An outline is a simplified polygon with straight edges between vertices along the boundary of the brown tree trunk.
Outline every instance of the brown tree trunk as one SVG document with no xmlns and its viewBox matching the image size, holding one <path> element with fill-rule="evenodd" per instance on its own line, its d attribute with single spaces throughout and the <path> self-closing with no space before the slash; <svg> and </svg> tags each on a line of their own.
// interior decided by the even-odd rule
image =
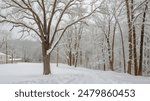
<svg viewBox="0 0 150 101">
<path fill-rule="evenodd" d="M 72 65 L 76 66 L 75 65 L 75 54 L 73 52 L 72 57 Z"/>
<path fill-rule="evenodd" d="M 109 39 L 109 35 L 111 34 L 108 34 L 108 36 L 105 34 L 106 39 L 108 48 L 107 50 L 108 52 L 109 65 L 109 69 L 113 71 L 112 60 L 111 54 L 112 56 L 111 51 L 111 47 Z M 110 26 L 110 25 L 109 24 L 109 26 Z M 110 29 L 109 28 L 109 30 L 110 30 Z"/>
<path fill-rule="evenodd" d="M 69 66 L 72 66 L 72 52 L 70 50 L 69 55 Z"/>
<path fill-rule="evenodd" d="M 104 71 L 106 71 L 106 64 L 104 62 Z"/>
<path fill-rule="evenodd" d="M 127 20 L 128 24 L 128 36 L 129 50 L 129 56 L 128 67 L 128 71 L 126 71 L 130 74 L 131 74 L 132 62 L 132 30 L 131 17 L 130 19 L 131 15 L 130 10 L 129 0 L 125 0 L 126 4 L 127 16 L 127 18 L 128 22 Z"/>
<path fill-rule="evenodd" d="M 110 40 L 111 27 L 111 19 L 109 19 L 108 33 L 108 37 L 106 38 L 107 40 L 108 48 L 109 62 L 109 66 L 110 70 L 114 71 L 112 70 L 114 70 L 112 62 L 112 58 L 111 54 L 112 56 L 111 51 L 112 51 L 111 48 L 110 42 L 109 38 Z"/>
<path fill-rule="evenodd" d="M 137 55 L 136 41 L 136 34 L 134 24 L 133 27 L 133 44 L 134 54 L 133 52 L 134 56 L 134 72 L 136 76 L 137 74 L 138 68 Z"/>
<path fill-rule="evenodd" d="M 133 48 L 134 52 L 133 50 L 134 62 L 134 72 L 136 76 L 137 74 L 138 68 L 137 55 L 136 41 L 136 32 L 135 27 L 133 22 L 134 18 L 134 5 L 133 7 L 134 3 L 134 0 L 131 0 L 131 15 L 132 25 L 133 39 Z"/>
<path fill-rule="evenodd" d="M 47 54 L 47 50 L 49 49 L 49 45 L 45 44 L 47 43 L 42 43 L 42 47 L 43 59 L 43 75 L 47 75 L 51 74 L 50 65 L 50 54 Z"/>
<path fill-rule="evenodd" d="M 114 71 L 112 70 L 114 70 L 113 67 L 111 54 L 111 48 L 110 43 L 108 38 L 107 42 L 108 44 L 108 48 L 109 60 L 109 66 L 110 70 Z"/>
<path fill-rule="evenodd" d="M 75 55 L 75 61 L 74 66 L 77 67 L 78 59 L 78 52 L 76 52 Z"/>
<path fill-rule="evenodd" d="M 82 67 L 82 51 L 80 51 L 80 64 Z"/>
<path fill-rule="evenodd" d="M 146 20 L 145 21 L 146 16 L 146 12 L 148 8 L 148 0 L 145 5 L 145 9 L 143 14 L 143 18 L 141 19 L 143 19 L 141 29 L 141 36 L 140 49 L 140 53 L 139 66 L 138 75 L 142 75 L 143 67 L 142 69 L 143 59 L 143 50 L 144 44 L 143 46 L 144 42 L 144 38 L 145 28 L 145 24 L 144 24 Z"/>
<path fill-rule="evenodd" d="M 105 55 L 103 47 L 102 47 L 102 51 L 103 61 L 104 71 L 106 71 L 106 67 L 105 60 Z M 103 44 L 101 45 L 103 46 Z M 102 39 L 102 41 L 103 41 L 103 40 Z"/>
</svg>

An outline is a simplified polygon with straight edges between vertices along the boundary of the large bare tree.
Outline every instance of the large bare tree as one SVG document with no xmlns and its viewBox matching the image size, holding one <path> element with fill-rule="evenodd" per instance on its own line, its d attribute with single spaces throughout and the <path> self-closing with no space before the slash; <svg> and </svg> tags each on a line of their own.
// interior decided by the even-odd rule
<svg viewBox="0 0 150 101">
<path fill-rule="evenodd" d="M 91 11 L 88 10 L 84 12 L 82 17 L 79 17 L 73 9 L 80 3 L 85 3 L 86 0 L 2 0 L 2 3 L 3 7 L 1 7 L 1 16 L 2 20 L 0 20 L 0 23 L 9 23 L 13 25 L 12 29 L 20 27 L 22 28 L 21 32 L 26 33 L 34 33 L 38 36 L 40 40 L 42 45 L 43 65 L 43 74 L 46 75 L 50 74 L 51 73 L 50 68 L 50 59 L 51 53 L 58 43 L 67 29 L 71 27 L 73 25 L 88 17 L 94 13 L 96 11 L 97 7 L 96 7 Z M 74 16 L 74 19 L 69 21 L 69 16 L 72 15 Z M 89 6 L 86 3 L 85 7 Z M 56 34 L 59 33 L 59 35 Z"/>
</svg>

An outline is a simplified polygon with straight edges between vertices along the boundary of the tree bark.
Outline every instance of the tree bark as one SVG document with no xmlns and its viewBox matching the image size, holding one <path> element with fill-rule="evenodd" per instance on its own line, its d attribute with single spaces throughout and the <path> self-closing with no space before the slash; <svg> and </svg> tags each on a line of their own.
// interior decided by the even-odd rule
<svg viewBox="0 0 150 101">
<path fill-rule="evenodd" d="M 108 33 L 108 37 L 106 38 L 107 40 L 108 48 L 109 62 L 109 66 L 110 70 L 114 71 L 112 60 L 112 57 L 111 50 L 112 52 L 110 42 L 109 38 L 110 40 L 111 27 L 111 19 L 109 19 Z"/>
<path fill-rule="evenodd" d="M 106 38 L 108 49 L 107 48 L 108 53 L 109 65 L 109 69 L 113 71 L 114 70 L 112 64 L 112 58 L 111 54 L 112 56 L 111 51 L 111 47 L 109 39 L 110 32 L 108 33 L 108 37 L 105 33 L 105 35 Z M 109 32 L 110 30 L 110 28 L 109 26 Z M 108 25 L 110 26 L 110 24 Z"/>
<path fill-rule="evenodd" d="M 70 49 L 69 54 L 69 60 L 68 58 L 69 62 L 69 66 L 72 66 L 72 53 Z"/>
<path fill-rule="evenodd" d="M 145 24 L 144 24 L 146 20 L 145 21 L 146 17 L 146 12 L 148 8 L 148 0 L 145 5 L 145 7 L 143 15 L 143 19 L 141 29 L 141 36 L 140 49 L 140 55 L 139 64 L 138 75 L 142 75 L 143 67 L 142 69 L 143 59 L 143 54 L 144 40 L 145 26 Z"/>
<path fill-rule="evenodd" d="M 128 71 L 126 71 L 130 74 L 131 74 L 132 62 L 132 31 L 131 18 L 130 19 L 131 15 L 130 9 L 129 0 L 125 0 L 126 4 L 127 16 L 128 30 L 128 36 L 129 50 L 129 54 L 128 67 Z"/>
<path fill-rule="evenodd" d="M 80 51 L 80 66 L 82 66 L 82 51 Z"/>
<path fill-rule="evenodd" d="M 133 27 L 133 44 L 134 54 L 133 52 L 134 56 L 134 72 L 136 76 L 137 74 L 138 68 L 137 55 L 136 41 L 136 34 L 134 24 Z"/>
<path fill-rule="evenodd" d="M 137 55 L 136 41 L 136 32 L 135 27 L 133 21 L 135 17 L 134 16 L 134 5 L 133 7 L 134 3 L 134 0 L 131 0 L 131 14 L 132 26 L 133 40 L 133 48 L 134 52 L 133 50 L 134 62 L 134 72 L 136 76 L 137 74 L 138 68 Z"/>
<path fill-rule="evenodd" d="M 42 47 L 43 59 L 43 75 L 47 75 L 51 74 L 50 65 L 50 54 L 47 54 L 47 50 L 49 49 L 49 45 L 45 43 L 42 43 Z"/>
</svg>

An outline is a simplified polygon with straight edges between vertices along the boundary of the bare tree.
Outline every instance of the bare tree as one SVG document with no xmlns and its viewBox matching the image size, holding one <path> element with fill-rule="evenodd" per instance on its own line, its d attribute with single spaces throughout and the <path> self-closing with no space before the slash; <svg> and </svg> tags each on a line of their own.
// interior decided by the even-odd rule
<svg viewBox="0 0 150 101">
<path fill-rule="evenodd" d="M 72 26 L 70 29 L 68 29 L 63 38 L 63 40 L 65 48 L 66 56 L 68 60 L 68 65 L 71 65 L 69 66 L 74 65 L 76 68 L 77 66 L 78 59 L 79 55 L 80 47 L 80 42 L 82 35 L 83 30 L 83 26 L 82 21 L 80 24 Z"/>
<path fill-rule="evenodd" d="M 133 37 L 132 32 L 132 28 L 131 17 L 130 4 L 130 0 L 125 0 L 126 6 L 127 16 L 128 30 L 128 36 L 129 50 L 129 57 L 128 64 L 128 68 L 127 72 L 130 74 L 131 74 L 132 62 L 133 59 L 132 54 L 133 46 L 132 41 Z"/>
<path fill-rule="evenodd" d="M 146 16 L 148 8 L 148 2 L 150 1 L 146 0 L 144 11 L 142 21 L 141 32 L 141 36 L 140 49 L 140 53 L 139 66 L 138 75 L 142 75 L 143 67 L 142 69 L 143 59 L 143 51 L 144 41 L 145 27 Z"/>
<path fill-rule="evenodd" d="M 114 70 L 115 66 L 114 68 L 115 59 L 114 56 L 115 58 L 115 42 L 116 38 L 115 37 L 117 33 L 116 33 L 117 31 L 118 19 L 122 13 L 124 6 L 123 7 L 124 2 L 120 1 L 112 0 L 113 1 L 106 0 L 106 3 L 105 1 L 101 9 L 98 13 L 99 13 L 99 16 L 96 16 L 96 23 L 101 29 L 104 34 L 106 40 L 107 46 L 108 55 L 109 69 Z M 110 2 L 111 2 L 111 4 L 107 3 Z"/>
<path fill-rule="evenodd" d="M 110 70 L 114 70 L 112 60 L 112 53 L 111 40 L 111 36 L 112 32 L 111 34 L 111 29 L 112 25 L 111 27 L 113 19 L 113 15 L 110 14 L 109 8 L 105 7 L 107 8 L 105 8 L 106 12 L 104 10 L 104 15 L 103 12 L 98 12 L 101 14 L 103 14 L 101 18 L 101 15 L 99 16 L 94 17 L 96 18 L 95 21 L 98 27 L 101 28 L 101 29 L 106 40 L 107 46 L 107 50 L 108 58 L 109 64 L 108 62 L 109 68 Z"/>
<path fill-rule="evenodd" d="M 136 76 L 137 74 L 138 68 L 137 55 L 137 51 L 136 38 L 136 31 L 134 23 L 133 23 L 135 18 L 134 13 L 134 0 L 131 0 L 131 20 L 132 26 L 133 40 L 133 49 L 134 63 L 134 72 Z"/>
<path fill-rule="evenodd" d="M 50 0 L 52 1 L 46 0 L 4 0 L 2 1 L 4 5 L 1 9 L 3 9 L 5 12 L 6 10 L 9 11 L 5 14 L 2 15 L 4 16 L 3 18 L 0 22 L 2 23 L 7 22 L 5 23 L 10 23 L 13 25 L 12 29 L 15 28 L 21 27 L 22 28 L 21 32 L 26 33 L 26 32 L 30 33 L 34 33 L 38 36 L 41 41 L 42 46 L 43 64 L 43 74 L 46 75 L 50 74 L 51 73 L 50 68 L 50 59 L 51 53 L 58 43 L 68 28 L 86 18 L 93 14 L 96 11 L 97 7 L 90 12 L 85 12 L 82 17 L 76 16 L 76 12 L 72 12 L 72 10 L 78 3 L 83 2 L 85 1 L 83 0 Z M 74 20 L 67 23 L 66 20 L 67 17 L 69 20 L 69 15 L 73 14 L 74 14 L 75 18 Z M 57 38 L 57 34 L 59 31 L 59 35 Z M 64 24 L 63 25 L 63 26 L 60 25 Z"/>
</svg>

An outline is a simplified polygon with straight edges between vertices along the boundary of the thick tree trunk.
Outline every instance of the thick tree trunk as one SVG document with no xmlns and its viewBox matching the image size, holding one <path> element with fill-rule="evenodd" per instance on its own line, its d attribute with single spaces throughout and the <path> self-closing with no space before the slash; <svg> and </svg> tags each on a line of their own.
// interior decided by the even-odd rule
<svg viewBox="0 0 150 101">
<path fill-rule="evenodd" d="M 50 67 L 50 54 L 47 54 L 47 49 L 48 51 L 49 46 L 44 43 L 42 43 L 42 47 L 43 59 L 43 75 L 47 75 L 51 74 Z"/>
</svg>

